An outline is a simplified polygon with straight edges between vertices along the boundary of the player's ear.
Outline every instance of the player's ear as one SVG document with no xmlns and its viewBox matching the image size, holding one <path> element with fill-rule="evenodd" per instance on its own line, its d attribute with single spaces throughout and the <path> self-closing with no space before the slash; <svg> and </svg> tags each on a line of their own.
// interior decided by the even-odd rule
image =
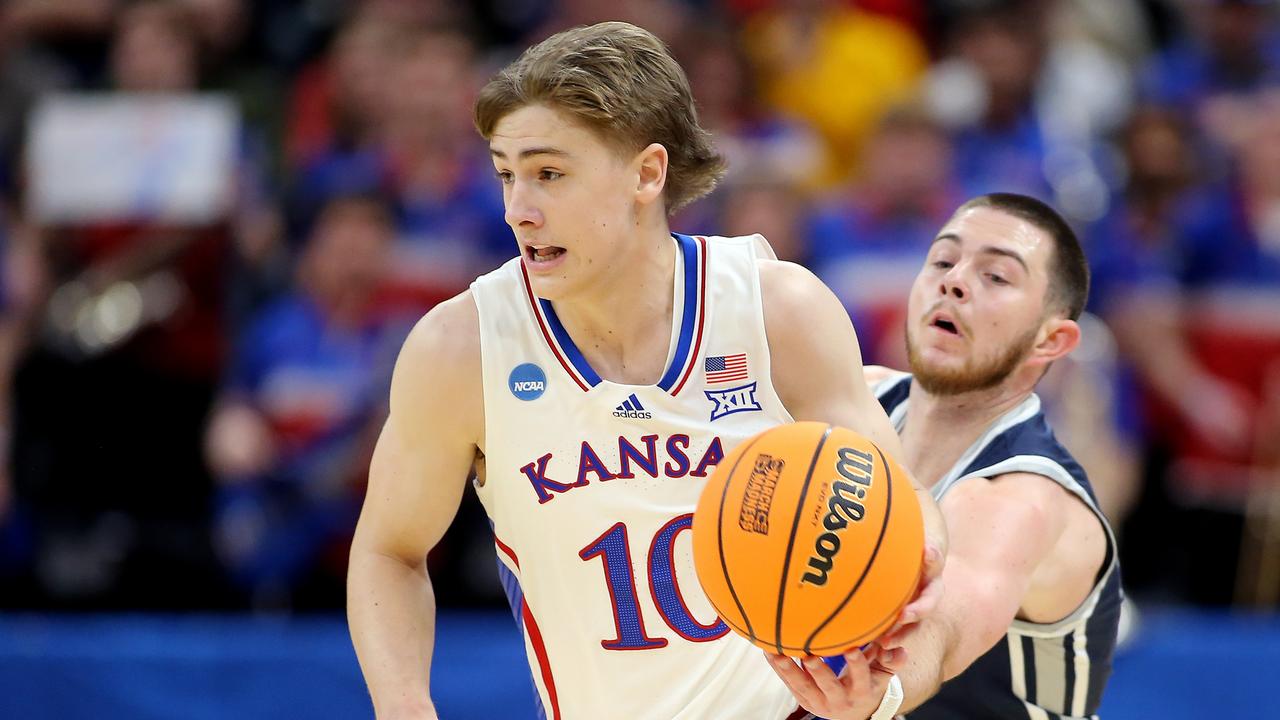
<svg viewBox="0 0 1280 720">
<path fill-rule="evenodd" d="M 1031 354 L 1034 358 L 1047 364 L 1066 356 L 1080 344 L 1081 338 L 1081 328 L 1077 322 L 1062 316 L 1055 315 L 1043 323 L 1037 342 Z"/>
<path fill-rule="evenodd" d="M 662 198 L 667 176 L 669 158 L 667 150 L 664 146 L 658 143 L 651 143 L 640 151 L 635 159 L 638 172 L 637 201 L 643 204 L 650 204 Z"/>
</svg>

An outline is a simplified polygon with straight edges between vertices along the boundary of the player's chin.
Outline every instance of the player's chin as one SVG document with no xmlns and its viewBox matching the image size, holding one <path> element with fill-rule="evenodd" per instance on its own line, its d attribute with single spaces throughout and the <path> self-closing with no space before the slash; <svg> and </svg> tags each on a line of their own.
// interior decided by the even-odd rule
<svg viewBox="0 0 1280 720">
<path fill-rule="evenodd" d="M 921 368 L 931 373 L 940 374 L 948 374 L 960 371 L 967 367 L 969 360 L 968 354 L 959 352 L 955 349 L 926 345 L 918 350 L 916 362 Z"/>
<path fill-rule="evenodd" d="M 542 274 L 530 272 L 529 277 L 530 285 L 535 295 L 539 298 L 554 302 L 572 296 L 574 283 L 571 273 L 563 272 L 557 272 Z"/>
</svg>

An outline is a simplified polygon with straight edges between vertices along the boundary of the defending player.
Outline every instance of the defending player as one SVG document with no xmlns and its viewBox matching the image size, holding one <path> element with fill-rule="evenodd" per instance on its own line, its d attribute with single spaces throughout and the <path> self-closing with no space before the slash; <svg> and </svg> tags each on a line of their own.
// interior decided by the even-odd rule
<svg viewBox="0 0 1280 720">
<path fill-rule="evenodd" d="M 723 167 L 696 121 L 686 77 L 658 39 L 633 25 L 607 23 L 563 32 L 530 49 L 484 88 L 477 102 L 476 124 L 489 145 L 521 255 L 424 317 L 405 343 L 393 379 L 390 414 L 372 461 L 369 489 L 352 548 L 348 584 L 348 614 L 353 638 L 379 718 L 434 717 L 428 685 L 434 623 L 433 595 L 423 559 L 449 526 L 474 465 L 476 489 L 492 522 L 504 584 L 521 623 L 541 711 L 547 718 L 785 718 L 797 711 L 795 699 L 754 648 L 718 620 L 697 584 L 688 541 L 692 510 L 709 471 L 735 443 L 767 427 L 796 419 L 820 420 L 857 429 L 892 453 L 900 453 L 897 437 L 862 378 L 857 340 L 838 300 L 801 267 L 763 258 L 761 238 L 704 238 L 671 234 L 668 213 L 712 189 Z M 919 489 L 933 535 L 927 564 L 936 575 L 945 539 L 933 502 Z M 937 595 L 927 591 L 904 612 L 906 622 L 929 610 Z"/>
<path fill-rule="evenodd" d="M 868 368 L 867 377 L 903 440 L 905 463 L 936 497 L 949 529 L 950 549 L 942 579 L 945 591 L 932 615 L 884 643 L 902 646 L 906 657 L 889 658 L 901 681 L 909 720 L 957 720 L 969 718 L 1087 718 L 1095 714 L 1110 671 L 1121 601 L 1115 540 L 1082 469 L 1053 436 L 1032 390 L 1051 363 L 1072 351 L 1081 340 L 1077 320 L 1088 294 L 1088 268 L 1076 236 L 1055 211 L 1037 200 L 1009 193 L 974 198 L 959 209 L 936 237 L 911 291 L 906 327 L 911 374 Z M 822 663 L 807 665 L 808 673 L 786 658 L 772 656 L 773 665 L 808 709 L 829 719 L 867 718 L 880 702 L 888 675 L 859 655 L 850 655 L 849 670 L 839 678 Z"/>
</svg>

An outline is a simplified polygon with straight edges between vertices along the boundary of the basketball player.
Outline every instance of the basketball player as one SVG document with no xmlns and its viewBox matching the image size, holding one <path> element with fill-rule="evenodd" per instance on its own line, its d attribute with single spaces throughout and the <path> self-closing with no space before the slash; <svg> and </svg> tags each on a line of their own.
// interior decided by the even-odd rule
<svg viewBox="0 0 1280 720">
<path fill-rule="evenodd" d="M 862 379 L 859 349 L 847 316 L 833 294 L 805 269 L 770 259 L 760 237 L 693 237 L 670 233 L 667 214 L 712 189 L 724 165 L 696 121 L 687 80 L 662 43 L 648 32 L 620 22 L 565 31 L 530 49 L 481 90 L 475 120 L 489 147 L 521 255 L 427 314 L 407 339 L 394 372 L 390 413 L 373 458 L 367 495 L 350 556 L 347 611 L 355 645 L 379 718 L 435 717 L 428 686 L 434 623 L 433 595 L 424 559 L 453 519 L 470 472 L 493 527 L 501 575 L 523 634 L 542 718 L 785 719 L 798 711 L 796 700 L 754 648 L 719 621 L 696 581 L 688 532 L 695 503 L 711 469 L 738 441 L 773 425 L 807 418 L 851 427 L 898 455 L 900 441 Z M 928 575 L 936 575 L 946 545 L 940 518 L 926 491 L 919 489 L 929 525 Z M 938 594 L 926 591 L 903 612 L 904 623 L 928 613 Z"/>
<path fill-rule="evenodd" d="M 909 720 L 957 720 L 965 718 L 1085 718 L 1095 715 L 1110 671 L 1121 600 L 1115 540 L 1080 466 L 1052 435 L 1033 389 L 1051 363 L 1072 351 L 1081 340 L 1077 320 L 1088 292 L 1088 265 L 1074 233 L 1055 211 L 1037 200 L 1011 193 L 978 197 L 962 205 L 934 240 L 910 293 L 906 334 L 911 375 L 869 367 L 866 376 L 902 438 L 905 463 L 937 499 L 949 531 L 950 548 L 941 582 L 945 591 L 929 618 L 880 642 L 900 648 L 887 655 L 880 647 L 848 654 L 848 669 L 839 677 L 823 663 L 801 664 L 773 655 L 770 661 L 806 708 L 828 719 L 867 718 L 881 701 L 891 668 L 899 676 Z"/>
</svg>

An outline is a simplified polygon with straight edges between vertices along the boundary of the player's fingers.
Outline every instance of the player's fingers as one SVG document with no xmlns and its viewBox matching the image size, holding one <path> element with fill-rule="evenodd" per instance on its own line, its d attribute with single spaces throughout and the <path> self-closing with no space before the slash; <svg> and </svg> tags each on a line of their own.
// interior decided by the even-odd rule
<svg viewBox="0 0 1280 720">
<path fill-rule="evenodd" d="M 851 696 L 868 692 L 873 682 L 870 662 L 867 655 L 868 652 L 875 652 L 873 646 L 863 650 L 854 650 L 845 654 L 846 664 L 845 668 L 841 675 L 841 680 L 846 692 Z"/>
<path fill-rule="evenodd" d="M 844 689 L 836 674 L 821 658 L 810 656 L 803 659 L 804 667 L 823 695 L 829 698 L 843 697 Z"/>
<path fill-rule="evenodd" d="M 944 584 L 940 575 L 943 563 L 941 553 L 932 546 L 926 546 L 921 579 L 913 599 L 904 607 L 895 624 L 885 635 L 891 635 L 904 627 L 915 623 L 935 610 L 942 595 Z"/>
<path fill-rule="evenodd" d="M 940 575 L 944 560 L 942 554 L 932 545 L 926 545 L 923 555 L 921 578 L 911 601 L 903 608 L 895 622 L 877 641 L 889 648 L 900 644 L 903 630 L 913 625 L 936 609 L 943 592 L 943 583 Z"/>
<path fill-rule="evenodd" d="M 906 649 L 902 647 L 887 648 L 876 645 L 876 656 L 871 659 L 873 670 L 893 674 L 900 672 L 904 668 L 908 656 Z"/>
<path fill-rule="evenodd" d="M 939 548 L 930 540 L 925 546 L 923 558 L 923 566 L 922 573 L 923 577 L 932 579 L 939 576 L 945 563 L 945 557 Z"/>
<path fill-rule="evenodd" d="M 943 563 L 941 553 L 934 548 L 928 546 L 925 553 L 924 568 L 921 584 L 916 597 L 904 608 L 904 624 L 913 622 L 930 613 L 935 609 L 942 594 L 944 585 L 941 575 Z"/>
<path fill-rule="evenodd" d="M 813 710 L 820 699 L 821 695 L 817 686 L 807 672 L 798 666 L 792 658 L 767 652 L 763 652 L 770 666 L 791 691 L 796 698 L 806 709 Z"/>
<path fill-rule="evenodd" d="M 934 612 L 938 605 L 944 591 L 942 578 L 937 578 L 930 581 L 918 597 L 905 607 L 899 620 L 899 626 L 905 626 L 912 625 Z"/>
</svg>

